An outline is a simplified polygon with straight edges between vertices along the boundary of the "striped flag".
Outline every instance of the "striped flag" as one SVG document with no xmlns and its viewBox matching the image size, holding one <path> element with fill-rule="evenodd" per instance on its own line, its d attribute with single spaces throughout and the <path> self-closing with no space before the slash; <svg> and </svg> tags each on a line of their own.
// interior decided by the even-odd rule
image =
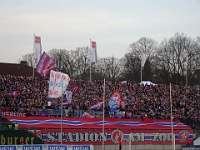
<svg viewBox="0 0 200 150">
<path fill-rule="evenodd" d="M 42 49 L 41 44 L 41 37 L 37 36 L 34 35 L 34 57 L 35 59 L 39 59 L 40 58 Z"/>
<path fill-rule="evenodd" d="M 50 73 L 51 70 L 57 67 L 56 66 L 56 65 L 54 61 L 44 52 L 43 52 L 42 56 L 41 56 L 39 61 L 36 67 L 36 72 L 37 72 L 42 75 L 45 76 Z"/>
<path fill-rule="evenodd" d="M 92 41 L 91 42 L 91 63 L 96 63 L 97 61 L 97 55 L 96 42 Z"/>
</svg>

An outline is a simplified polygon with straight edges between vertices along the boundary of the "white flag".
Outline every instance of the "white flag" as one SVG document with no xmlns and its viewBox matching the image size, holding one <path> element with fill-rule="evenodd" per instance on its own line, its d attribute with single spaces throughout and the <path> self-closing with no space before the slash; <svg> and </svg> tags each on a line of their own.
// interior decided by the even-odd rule
<svg viewBox="0 0 200 150">
<path fill-rule="evenodd" d="M 96 63 L 97 61 L 97 53 L 96 46 L 96 42 L 92 41 L 91 42 L 91 63 Z"/>
<path fill-rule="evenodd" d="M 41 55 L 42 48 L 41 47 L 41 37 L 37 36 L 34 36 L 34 58 L 39 59 Z"/>
<path fill-rule="evenodd" d="M 141 65 L 143 68 L 147 58 L 146 50 L 142 49 L 141 50 Z"/>
<path fill-rule="evenodd" d="M 69 83 L 70 79 L 68 75 L 60 72 L 58 72 L 51 70 L 50 73 L 49 89 L 48 96 L 51 98 L 57 98 L 62 97 L 62 96 L 67 88 Z"/>
</svg>

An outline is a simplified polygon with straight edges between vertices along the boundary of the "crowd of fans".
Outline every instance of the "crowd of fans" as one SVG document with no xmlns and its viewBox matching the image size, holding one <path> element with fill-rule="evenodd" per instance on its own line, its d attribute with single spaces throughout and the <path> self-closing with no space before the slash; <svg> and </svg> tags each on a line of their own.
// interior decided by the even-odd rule
<svg viewBox="0 0 200 150">
<path fill-rule="evenodd" d="M 199 89 L 195 86 L 184 86 L 172 85 L 170 91 L 170 85 L 161 84 L 155 85 L 147 85 L 130 82 L 116 82 L 106 81 L 105 86 L 105 96 L 104 93 L 104 81 L 79 81 L 71 80 L 67 90 L 72 90 L 71 87 L 76 84 L 79 89 L 78 93 L 73 91 L 72 101 L 71 104 L 62 106 L 65 111 L 67 117 L 82 117 L 85 111 L 95 117 L 101 117 L 102 113 L 102 107 L 97 110 L 91 110 L 90 107 L 105 100 L 104 110 L 105 114 L 105 117 L 113 117 L 136 118 L 157 118 L 159 119 L 170 118 L 171 114 L 171 105 L 174 119 L 199 119 L 200 109 Z M 48 98 L 48 78 L 28 77 L 5 75 L 0 75 L 0 105 L 1 111 L 17 112 L 22 111 L 28 115 L 38 115 L 39 111 L 48 109 L 59 110 L 61 109 L 61 99 L 52 99 Z M 122 101 L 121 106 L 113 113 L 110 112 L 109 105 L 109 101 L 115 90 L 119 91 Z"/>
</svg>

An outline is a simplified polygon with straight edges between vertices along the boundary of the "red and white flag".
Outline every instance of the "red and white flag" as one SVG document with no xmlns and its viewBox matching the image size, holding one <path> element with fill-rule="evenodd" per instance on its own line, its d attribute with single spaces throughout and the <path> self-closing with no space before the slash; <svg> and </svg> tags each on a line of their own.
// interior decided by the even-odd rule
<svg viewBox="0 0 200 150">
<path fill-rule="evenodd" d="M 141 65 L 143 68 L 147 58 L 147 54 L 146 50 L 142 49 L 141 50 Z"/>
<path fill-rule="evenodd" d="M 35 59 L 39 59 L 41 55 L 42 48 L 41 47 L 41 37 L 37 36 L 34 36 L 34 57 Z"/>
<path fill-rule="evenodd" d="M 92 41 L 91 42 L 91 63 L 96 63 L 97 61 L 97 55 L 96 42 Z"/>
</svg>

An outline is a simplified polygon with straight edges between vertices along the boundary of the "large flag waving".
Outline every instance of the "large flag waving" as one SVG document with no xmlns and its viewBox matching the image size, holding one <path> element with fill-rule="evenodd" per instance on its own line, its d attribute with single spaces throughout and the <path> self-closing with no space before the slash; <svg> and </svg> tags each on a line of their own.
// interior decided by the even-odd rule
<svg viewBox="0 0 200 150">
<path fill-rule="evenodd" d="M 40 58 L 42 49 L 41 44 L 41 37 L 37 36 L 34 35 L 34 58 L 39 59 Z"/>
<path fill-rule="evenodd" d="M 37 72 L 42 75 L 46 76 L 50 71 L 51 70 L 57 67 L 56 66 L 56 65 L 50 57 L 44 52 L 43 53 L 36 67 L 36 72 Z"/>
<path fill-rule="evenodd" d="M 147 55 L 146 50 L 142 49 L 141 50 L 141 65 L 143 68 L 146 61 L 147 57 Z"/>
<path fill-rule="evenodd" d="M 48 97 L 53 98 L 57 98 L 62 97 L 62 96 L 66 90 L 68 86 L 70 79 L 68 75 L 60 72 L 57 72 L 52 70 L 50 71 L 50 75 L 49 86 Z"/>
<path fill-rule="evenodd" d="M 91 42 L 91 63 L 96 63 L 97 61 L 97 55 L 96 42 L 92 41 Z"/>
<path fill-rule="evenodd" d="M 120 96 L 120 94 L 118 90 L 115 90 L 115 91 L 109 102 L 109 107 L 111 112 L 115 111 L 115 110 L 121 106 L 122 100 Z"/>
</svg>

